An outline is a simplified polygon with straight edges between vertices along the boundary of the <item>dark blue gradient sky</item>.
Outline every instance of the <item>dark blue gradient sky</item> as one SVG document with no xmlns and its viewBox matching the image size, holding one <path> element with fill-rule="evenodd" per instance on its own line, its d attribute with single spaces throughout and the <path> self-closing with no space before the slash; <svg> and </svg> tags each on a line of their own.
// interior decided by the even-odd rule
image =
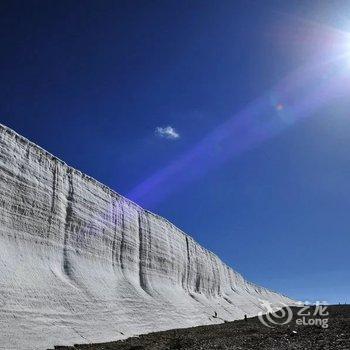
<svg viewBox="0 0 350 350">
<path fill-rule="evenodd" d="M 350 31 L 350 1 L 239 1 L 6 1 L 0 3 L 1 66 L 0 121 L 67 162 L 124 195 L 129 195 L 145 207 L 167 218 L 252 281 L 301 300 L 339 302 L 350 298 L 349 246 L 350 242 L 350 88 L 346 83 L 328 93 L 340 75 L 350 75 L 350 59 L 343 60 L 334 68 L 322 68 L 312 73 L 312 67 L 345 52 L 346 31 Z M 176 139 L 160 138 L 154 128 L 172 126 L 181 136 Z M 242 147 L 247 138 L 240 132 L 242 123 L 250 141 L 249 147 Z M 320 93 L 315 76 L 322 77 L 325 88 Z M 262 138 L 260 132 L 262 122 L 265 133 Z"/>
</svg>

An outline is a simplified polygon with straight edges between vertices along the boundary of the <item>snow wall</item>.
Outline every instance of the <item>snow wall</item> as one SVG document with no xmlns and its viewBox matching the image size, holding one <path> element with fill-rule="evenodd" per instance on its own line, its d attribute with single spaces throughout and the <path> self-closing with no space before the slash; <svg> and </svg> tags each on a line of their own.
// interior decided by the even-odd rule
<svg viewBox="0 0 350 350">
<path fill-rule="evenodd" d="M 262 310 L 261 301 L 290 304 L 295 303 L 288 298 L 248 282 L 239 274 L 226 265 L 215 255 L 202 247 L 191 238 L 165 219 L 143 209 L 92 178 L 68 166 L 63 162 L 0 123 L 0 348 L 8 350 L 23 350 L 46 349 L 55 345 L 111 341 L 146 332 L 215 323 L 241 318 L 246 314 L 251 317 Z M 215 311 L 219 318 L 213 317 Z"/>
</svg>

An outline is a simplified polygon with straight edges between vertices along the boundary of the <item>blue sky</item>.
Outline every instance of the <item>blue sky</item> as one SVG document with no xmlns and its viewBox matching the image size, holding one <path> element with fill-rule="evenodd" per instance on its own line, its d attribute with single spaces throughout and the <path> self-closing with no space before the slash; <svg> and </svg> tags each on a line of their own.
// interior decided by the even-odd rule
<svg viewBox="0 0 350 350">
<path fill-rule="evenodd" d="M 350 60 L 347 56 L 350 52 L 350 2 L 344 1 L 28 1 L 1 3 L 0 32 L 2 47 L 0 70 L 0 121 L 48 150 L 70 164 L 170 220 L 250 280 L 301 300 L 350 301 L 349 245 L 350 167 L 349 154 L 350 138 Z"/>
</svg>

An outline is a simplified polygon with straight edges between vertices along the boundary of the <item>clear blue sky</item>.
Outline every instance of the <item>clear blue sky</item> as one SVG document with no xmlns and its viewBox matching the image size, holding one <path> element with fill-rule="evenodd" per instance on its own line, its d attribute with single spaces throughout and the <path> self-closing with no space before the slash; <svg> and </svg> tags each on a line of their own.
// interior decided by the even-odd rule
<svg viewBox="0 0 350 350">
<path fill-rule="evenodd" d="M 350 51 L 350 1 L 172 1 L 7 1 L 0 4 L 1 66 L 0 121 L 72 165 L 176 224 L 250 280 L 300 300 L 350 301 L 350 157 L 350 59 L 342 57 Z"/>
</svg>

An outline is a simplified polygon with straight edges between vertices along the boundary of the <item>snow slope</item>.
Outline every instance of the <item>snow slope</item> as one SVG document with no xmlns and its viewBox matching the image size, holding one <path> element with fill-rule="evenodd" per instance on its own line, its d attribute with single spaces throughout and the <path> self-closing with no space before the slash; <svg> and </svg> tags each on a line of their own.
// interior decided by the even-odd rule
<svg viewBox="0 0 350 350">
<path fill-rule="evenodd" d="M 44 349 L 59 344 L 71 345 L 75 343 L 109 341 L 151 331 L 214 323 L 240 318 L 245 315 L 256 315 L 261 309 L 261 301 L 293 303 L 290 299 L 248 282 L 239 274 L 226 265 L 215 255 L 205 249 L 168 221 L 143 209 L 90 177 L 72 168 L 31 142 L 0 124 L 0 348 L 8 350 L 16 349 Z M 216 310 L 219 318 L 212 317 Z"/>
</svg>

